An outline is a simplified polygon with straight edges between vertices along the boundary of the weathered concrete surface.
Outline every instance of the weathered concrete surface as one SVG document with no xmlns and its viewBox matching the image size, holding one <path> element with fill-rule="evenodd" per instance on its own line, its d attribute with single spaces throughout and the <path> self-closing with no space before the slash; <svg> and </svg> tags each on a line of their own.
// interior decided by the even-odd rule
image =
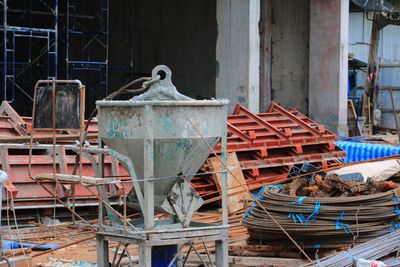
<svg viewBox="0 0 400 267">
<path fill-rule="evenodd" d="M 264 111 L 268 106 L 271 100 L 271 88 L 272 84 L 271 75 L 271 69 L 272 47 L 272 0 L 260 0 L 260 19 L 259 23 L 260 45 L 260 101 L 259 105 L 260 107 L 260 111 Z"/>
<path fill-rule="evenodd" d="M 348 54 L 348 34 L 349 0 L 310 0 L 310 39 L 309 100 L 309 109 L 310 117 L 319 123 L 323 124 L 329 129 L 340 135 L 347 135 L 347 74 L 348 64 L 347 60 Z"/>
<path fill-rule="evenodd" d="M 272 38 L 271 79 L 271 99 L 281 104 L 286 107 L 294 107 L 304 113 L 308 113 L 309 63 L 309 15 L 310 9 L 309 0 L 270 0 L 272 7 L 271 27 L 272 31 Z"/>
<path fill-rule="evenodd" d="M 216 94 L 217 98 L 228 98 L 231 102 L 229 107 L 230 111 L 237 102 L 255 112 L 259 111 L 259 64 L 260 48 L 258 24 L 260 13 L 260 4 L 259 0 L 217 0 L 217 18 L 218 30 L 216 52 L 217 65 L 216 88 Z"/>
<path fill-rule="evenodd" d="M 166 1 L 149 0 L 143 1 L 133 0 L 110 1 L 110 66 L 118 69 L 110 71 L 110 86 L 114 86 L 113 91 L 128 80 L 134 72 L 136 77 L 141 77 L 150 72 L 155 65 L 164 64 L 170 67 L 174 74 L 173 79 L 178 90 L 189 97 L 201 99 L 215 97 L 216 53 L 215 49 L 217 32 L 216 13 L 216 0 L 200 1 L 172 0 Z M 126 74 L 121 68 L 121 66 L 133 66 Z"/>
</svg>

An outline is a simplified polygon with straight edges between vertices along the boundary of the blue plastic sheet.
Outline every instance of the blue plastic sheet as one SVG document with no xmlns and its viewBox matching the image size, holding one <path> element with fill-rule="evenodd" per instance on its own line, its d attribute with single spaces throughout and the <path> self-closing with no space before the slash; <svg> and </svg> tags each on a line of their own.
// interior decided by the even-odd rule
<svg viewBox="0 0 400 267">
<path fill-rule="evenodd" d="M 5 250 L 21 248 L 21 244 L 23 248 L 32 248 L 32 250 L 48 250 L 52 249 L 59 248 L 60 245 L 58 244 L 46 244 L 40 245 L 33 243 L 22 242 L 22 243 L 15 241 L 7 240 L 3 240 L 2 242 L 2 246 L 3 250 Z"/>
<path fill-rule="evenodd" d="M 336 141 L 336 145 L 345 151 L 347 156 L 344 160 L 344 162 L 353 162 L 373 159 L 385 157 L 395 155 L 400 155 L 400 146 L 389 145 L 383 144 L 374 144 L 358 142 L 350 141 Z"/>
</svg>

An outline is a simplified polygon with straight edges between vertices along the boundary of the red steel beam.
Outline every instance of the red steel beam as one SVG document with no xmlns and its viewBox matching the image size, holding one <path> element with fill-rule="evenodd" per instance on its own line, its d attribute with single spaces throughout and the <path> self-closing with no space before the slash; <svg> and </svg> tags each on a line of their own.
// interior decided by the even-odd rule
<svg viewBox="0 0 400 267">
<path fill-rule="evenodd" d="M 271 102 L 270 106 L 268 110 L 270 112 L 275 110 L 283 114 L 300 125 L 308 130 L 315 135 L 319 136 L 320 135 L 323 133 L 316 129 L 315 129 L 308 124 L 306 123 L 283 108 L 275 103 L 276 102 Z"/>
<path fill-rule="evenodd" d="M 237 105 L 235 109 L 236 111 L 236 108 L 241 112 L 245 114 L 256 122 L 260 125 L 266 128 L 271 131 L 278 136 L 283 139 L 287 139 L 288 137 L 277 128 L 273 126 L 267 122 L 263 120 L 254 113 L 251 112 L 242 106 Z"/>
</svg>

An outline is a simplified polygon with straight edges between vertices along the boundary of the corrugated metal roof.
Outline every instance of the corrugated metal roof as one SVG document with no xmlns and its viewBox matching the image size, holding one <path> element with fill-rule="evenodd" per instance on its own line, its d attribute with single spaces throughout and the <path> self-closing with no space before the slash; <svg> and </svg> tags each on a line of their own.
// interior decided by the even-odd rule
<svg viewBox="0 0 400 267">
<path fill-rule="evenodd" d="M 368 60 L 368 54 L 371 29 L 372 24 L 371 21 L 366 18 L 365 13 L 359 12 L 351 12 L 349 19 L 349 52 L 354 54 L 354 57 L 361 60 L 366 61 Z M 400 26 L 388 25 L 383 30 L 381 33 L 379 46 L 378 49 L 378 55 L 381 59 L 382 62 L 396 62 L 400 63 Z"/>
</svg>

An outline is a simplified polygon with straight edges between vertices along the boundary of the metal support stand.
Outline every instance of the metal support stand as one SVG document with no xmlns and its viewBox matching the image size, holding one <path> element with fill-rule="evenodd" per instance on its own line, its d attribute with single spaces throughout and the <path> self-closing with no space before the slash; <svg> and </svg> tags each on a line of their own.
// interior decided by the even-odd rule
<svg viewBox="0 0 400 267">
<path fill-rule="evenodd" d="M 216 267 L 228 267 L 228 245 L 227 174 L 226 170 L 227 154 L 227 100 L 194 100 L 179 93 L 171 82 L 172 73 L 168 67 L 160 65 L 152 70 L 152 84 L 148 90 L 133 101 L 97 101 L 99 127 L 99 135 L 108 147 L 126 156 L 133 163 L 128 170 L 132 179 L 136 197 L 131 190 L 129 203 L 133 208 L 140 206 L 143 218 L 129 221 L 128 225 L 103 225 L 97 234 L 99 240 L 106 240 L 126 244 L 138 244 L 139 266 L 149 267 L 154 266 L 175 266 L 180 263 L 182 245 L 187 246 L 200 257 L 195 245 L 207 242 L 216 242 Z M 222 223 L 210 224 L 192 221 L 192 215 L 204 202 L 190 184 L 190 180 L 207 158 L 219 140 L 221 142 L 220 159 L 222 163 Z M 155 212 L 169 214 L 169 216 L 155 219 Z M 211 123 L 204 119 L 213 115 L 215 120 Z M 141 195 L 143 203 L 139 205 Z"/>
<path fill-rule="evenodd" d="M 104 238 L 103 236 L 99 235 L 96 236 L 97 246 L 97 263 L 99 267 L 109 267 L 109 256 L 108 245 L 109 241 L 105 239 Z"/>
<path fill-rule="evenodd" d="M 216 249 L 215 253 L 216 267 L 228 267 L 228 242 L 227 244 L 228 230 L 227 189 L 227 172 L 224 166 L 221 174 L 223 178 L 222 189 L 222 212 L 223 224 L 218 226 L 192 223 L 188 228 L 170 229 L 163 229 L 154 223 L 154 183 L 151 181 L 144 182 L 144 188 L 143 193 L 144 201 L 143 222 L 144 228 L 140 232 L 132 230 L 125 231 L 122 227 L 118 229 L 115 227 L 103 225 L 104 215 L 102 206 L 99 207 L 99 219 L 100 229 L 97 235 L 98 257 L 98 262 L 99 266 L 106 266 L 109 260 L 108 249 L 108 241 L 125 243 L 126 244 L 138 244 L 139 266 L 148 267 L 154 266 L 152 263 L 152 247 L 157 246 L 176 245 L 178 248 L 176 260 L 176 266 L 182 266 L 182 256 L 181 245 L 186 243 L 191 244 L 211 241 L 215 241 Z M 144 146 L 144 176 L 144 180 L 150 180 L 154 175 L 154 141 L 151 139 L 146 139 Z M 221 159 L 225 167 L 226 165 L 226 148 L 227 138 L 225 133 L 222 138 Z M 152 128 L 152 121 L 149 116 L 146 122 Z"/>
</svg>

